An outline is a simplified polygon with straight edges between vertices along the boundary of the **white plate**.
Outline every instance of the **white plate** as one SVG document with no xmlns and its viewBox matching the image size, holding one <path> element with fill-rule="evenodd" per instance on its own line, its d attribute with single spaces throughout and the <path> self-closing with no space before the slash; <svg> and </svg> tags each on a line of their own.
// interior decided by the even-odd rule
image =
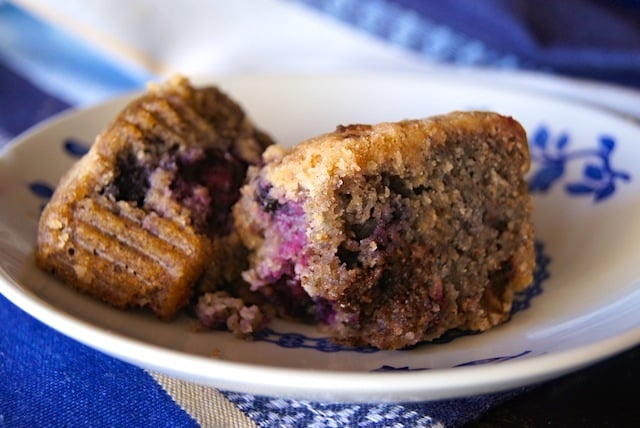
<svg viewBox="0 0 640 428">
<path fill-rule="evenodd" d="M 217 82 L 241 103 L 258 124 L 270 132 L 280 142 L 287 145 L 345 123 L 372 122 L 421 117 L 457 109 L 489 109 L 512 115 L 523 123 L 531 135 L 533 161 L 531 178 L 535 177 L 534 218 L 541 247 L 536 285 L 509 322 L 483 334 L 459 337 L 446 343 L 420 345 L 410 350 L 377 352 L 330 347 L 313 327 L 277 321 L 263 341 L 244 342 L 222 332 L 191 333 L 186 315 L 173 323 L 161 323 L 145 312 L 115 310 L 75 291 L 35 269 L 33 252 L 39 211 L 51 187 L 77 157 L 73 150 L 89 143 L 130 97 L 120 98 L 92 108 L 63 115 L 32 130 L 0 153 L 0 291 L 19 307 L 62 333 L 104 352 L 145 368 L 223 389 L 260 394 L 324 400 L 379 401 L 429 400 L 496 391 L 547 379 L 590 364 L 640 343 L 640 250 L 640 179 L 637 164 L 640 154 L 640 126 L 597 109 L 528 92 L 502 89 L 466 79 L 407 75 L 356 75 L 352 76 L 273 76 L 228 78 Z"/>
</svg>

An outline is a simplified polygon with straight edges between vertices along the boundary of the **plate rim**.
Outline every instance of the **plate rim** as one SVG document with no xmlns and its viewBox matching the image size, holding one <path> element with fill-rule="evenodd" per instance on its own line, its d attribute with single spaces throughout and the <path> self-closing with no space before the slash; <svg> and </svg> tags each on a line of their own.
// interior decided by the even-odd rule
<svg viewBox="0 0 640 428">
<path fill-rule="evenodd" d="M 186 353 L 141 341 L 96 325 L 58 309 L 17 282 L 0 265 L 0 292 L 22 310 L 61 333 L 98 351 L 139 366 L 167 373 L 167 364 L 150 364 L 135 357 L 141 350 L 160 354 L 163 359 L 182 363 L 175 366 L 188 367 L 178 372 L 168 370 L 172 375 L 216 388 L 219 383 L 210 380 L 223 380 L 235 390 L 255 393 L 257 384 L 263 395 L 275 386 L 280 390 L 278 394 L 295 398 L 336 397 L 342 401 L 363 392 L 362 400 L 371 401 L 427 400 L 458 397 L 484 392 L 493 392 L 527 384 L 529 380 L 549 379 L 594 363 L 630 348 L 640 343 L 640 326 L 626 330 L 610 338 L 546 355 L 539 355 L 520 360 L 505 361 L 498 365 L 486 365 L 421 371 L 381 373 L 275 367 L 223 360 Z M 469 76 L 432 76 L 421 73 L 374 73 L 279 74 L 250 74 L 204 79 L 202 83 L 217 83 L 224 91 L 226 82 L 257 79 L 352 79 L 361 77 L 394 79 L 411 77 L 418 80 L 433 79 L 459 83 Z M 17 136 L 0 150 L 0 159 L 8 156 L 19 146 L 56 123 L 77 115 L 88 114 L 109 104 L 118 103 L 124 104 L 142 91 L 134 91 L 113 97 L 92 106 L 68 109 L 41 122 Z M 627 119 L 606 108 L 582 104 L 568 99 L 521 88 L 509 88 L 509 92 L 515 92 L 594 110 L 621 120 Z M 86 339 L 86 334 L 102 336 L 102 343 L 116 342 L 133 351 L 130 358 Z M 223 376 L 203 378 L 194 368 L 214 364 Z M 259 382 L 236 381 L 232 377 L 240 372 L 255 373 Z M 479 372 L 491 374 L 492 381 L 476 379 L 468 383 Z M 314 381 L 313 390 L 301 386 L 306 378 Z M 384 392 L 373 388 L 381 380 L 385 380 Z M 432 387 L 445 381 L 449 388 Z M 85 334 L 69 334 L 68 325 L 73 333 L 77 329 Z M 322 374 L 322 382 L 318 382 L 318 373 Z M 184 364 L 183 360 L 188 360 L 194 365 Z M 553 364 L 554 370 L 547 369 Z M 516 371 L 517 375 L 507 373 Z"/>
<path fill-rule="evenodd" d="M 0 290 L 5 297 L 25 312 L 64 335 L 103 353 L 146 369 L 161 372 L 184 380 L 218 388 L 222 385 L 231 386 L 234 391 L 267 394 L 274 387 L 278 387 L 280 396 L 298 399 L 336 398 L 340 401 L 348 401 L 352 397 L 362 394 L 358 402 L 381 401 L 420 401 L 461 397 L 481 393 L 498 392 L 529 384 L 533 380 L 540 382 L 588 366 L 632 347 L 640 343 L 640 325 L 609 338 L 561 351 L 529 357 L 525 359 L 505 361 L 497 365 L 486 365 L 403 372 L 363 372 L 290 368 L 263 366 L 194 355 L 144 342 L 90 323 L 58 309 L 15 282 L 0 265 Z M 155 364 L 137 356 L 151 352 L 158 355 L 165 364 Z M 254 382 L 238 381 L 234 378 L 239 372 L 245 377 L 253 373 Z M 110 347 L 111 343 L 115 343 L 123 350 L 131 350 L 129 354 L 114 353 Z M 218 370 L 221 375 L 214 378 L 201 376 L 209 370 Z M 313 380 L 313 389 L 299 387 Z M 379 383 L 384 380 L 384 390 L 379 390 Z M 178 373 L 170 367 L 184 367 Z M 87 336 L 102 339 L 88 341 Z M 3 288 L 3 283 L 10 285 L 8 291 Z"/>
</svg>

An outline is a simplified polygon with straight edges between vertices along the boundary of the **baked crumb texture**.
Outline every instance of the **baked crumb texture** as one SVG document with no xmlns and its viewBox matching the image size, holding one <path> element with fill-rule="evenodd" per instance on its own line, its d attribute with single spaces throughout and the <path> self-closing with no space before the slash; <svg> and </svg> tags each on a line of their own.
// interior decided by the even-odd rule
<svg viewBox="0 0 640 428">
<path fill-rule="evenodd" d="M 439 337 L 449 329 L 482 331 L 508 320 L 514 294 L 531 284 L 534 264 L 534 232 L 531 220 L 531 202 L 524 177 L 530 165 L 526 133 L 515 119 L 488 112 L 455 112 L 444 116 L 374 125 L 339 126 L 334 132 L 308 140 L 289 151 L 273 145 L 264 152 L 264 165 L 249 168 L 249 181 L 234 209 L 236 228 L 250 252 L 250 267 L 242 274 L 253 290 L 264 295 L 282 316 L 316 321 L 338 342 L 351 345 L 369 345 L 384 349 L 397 349 Z"/>
<path fill-rule="evenodd" d="M 234 333 L 237 337 L 250 339 L 265 326 L 268 320 L 257 305 L 247 305 L 243 299 L 235 297 L 224 291 L 217 291 L 215 292 L 207 292 L 200 296 L 196 307 L 196 311 L 199 320 L 202 326 L 210 329 L 227 330 Z"/>
<path fill-rule="evenodd" d="M 231 281 L 244 266 L 242 245 L 234 231 L 230 208 L 239 197 L 239 190 L 245 179 L 247 166 L 259 163 L 262 151 L 272 140 L 254 127 L 239 105 L 215 87 L 195 88 L 183 77 L 177 76 L 161 84 L 150 86 L 146 93 L 126 107 L 96 139 L 90 150 L 61 180 L 51 200 L 42 213 L 39 225 L 36 256 L 38 266 L 73 286 L 117 307 L 149 306 L 162 320 L 172 318 L 189 300 L 197 281 L 205 277 L 208 283 Z"/>
</svg>

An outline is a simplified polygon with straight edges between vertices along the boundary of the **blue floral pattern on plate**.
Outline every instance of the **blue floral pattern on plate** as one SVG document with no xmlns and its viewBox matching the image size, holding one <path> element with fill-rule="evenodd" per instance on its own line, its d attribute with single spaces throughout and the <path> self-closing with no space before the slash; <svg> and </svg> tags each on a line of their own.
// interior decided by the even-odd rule
<svg viewBox="0 0 640 428">
<path fill-rule="evenodd" d="M 333 343 L 328 337 L 324 337 L 316 338 L 293 332 L 287 333 L 281 333 L 269 328 L 265 328 L 254 338 L 257 340 L 271 343 L 284 348 L 300 348 L 311 349 L 322 352 L 330 353 L 342 351 L 351 351 L 361 353 L 373 353 L 379 351 L 375 348 L 369 347 L 349 347 Z"/>
<path fill-rule="evenodd" d="M 532 134 L 530 140 L 531 158 L 536 167 L 529 181 L 530 192 L 548 192 L 554 184 L 562 179 L 566 172 L 569 163 L 582 162 L 582 179 L 578 181 L 573 181 L 566 184 L 565 189 L 568 194 L 574 196 L 592 195 L 594 201 L 599 202 L 612 196 L 616 190 L 616 182 L 621 181 L 630 181 L 631 177 L 629 173 L 615 169 L 612 165 L 611 158 L 616 146 L 616 141 L 614 137 L 607 135 L 600 135 L 595 148 L 570 150 L 570 135 L 564 132 L 553 137 L 548 126 L 541 125 Z"/>
<path fill-rule="evenodd" d="M 67 138 L 63 143 L 64 151 L 68 154 L 73 157 L 80 158 L 89 151 L 90 145 L 82 141 L 72 138 Z"/>
<path fill-rule="evenodd" d="M 511 355 L 487 358 L 465 362 L 453 366 L 453 368 L 460 367 L 471 366 L 504 362 L 525 356 L 531 353 L 531 350 L 526 350 L 517 354 Z M 408 366 L 396 367 L 391 366 L 387 365 L 384 365 L 379 368 L 372 370 L 372 372 L 390 372 L 417 371 L 430 370 L 430 368 L 412 368 Z"/>
</svg>

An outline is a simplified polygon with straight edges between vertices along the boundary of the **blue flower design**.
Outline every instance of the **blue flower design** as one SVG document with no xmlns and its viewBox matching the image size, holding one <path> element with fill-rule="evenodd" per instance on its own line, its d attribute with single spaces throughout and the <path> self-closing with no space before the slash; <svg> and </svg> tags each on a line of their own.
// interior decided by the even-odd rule
<svg viewBox="0 0 640 428">
<path fill-rule="evenodd" d="M 563 177 L 570 162 L 583 161 L 582 180 L 565 184 L 565 191 L 569 194 L 575 196 L 592 195 L 594 202 L 600 202 L 610 197 L 616 192 L 616 184 L 618 180 L 628 181 L 632 178 L 628 173 L 614 169 L 611 163 L 611 156 L 616 146 L 616 142 L 614 138 L 608 135 L 601 135 L 598 139 L 598 146 L 593 149 L 578 149 L 573 151 L 569 150 L 569 136 L 566 132 L 559 134 L 556 138 L 552 138 L 547 126 L 539 126 L 530 139 L 531 155 L 532 161 L 540 166 L 533 172 L 529 181 L 529 188 L 531 192 L 546 192 Z"/>
<path fill-rule="evenodd" d="M 353 347 L 336 344 L 326 337 L 315 338 L 306 336 L 299 333 L 281 333 L 269 328 L 265 328 L 258 333 L 254 339 L 271 343 L 284 348 L 298 348 L 313 349 L 321 352 L 330 353 L 346 351 L 361 353 L 371 353 L 378 352 L 377 348 L 369 347 Z"/>
<path fill-rule="evenodd" d="M 45 200 L 50 199 L 53 194 L 54 190 L 52 186 L 47 183 L 40 181 L 34 181 L 29 184 L 29 190 L 36 196 Z"/>
<path fill-rule="evenodd" d="M 408 366 L 405 366 L 397 367 L 386 365 L 381 366 L 381 367 L 371 370 L 371 372 L 403 372 L 418 371 L 431 370 L 428 368 L 412 368 Z"/>
<path fill-rule="evenodd" d="M 35 180 L 29 183 L 28 186 L 32 194 L 44 201 L 40 206 L 40 211 L 44 210 L 47 201 L 50 199 L 54 192 L 54 188 L 49 184 L 42 181 Z"/>
<path fill-rule="evenodd" d="M 534 245 L 536 257 L 533 275 L 533 282 L 527 289 L 520 293 L 515 294 L 512 306 L 511 315 L 529 308 L 533 298 L 539 295 L 543 292 L 542 285 L 550 276 L 548 267 L 552 259 L 545 253 L 544 244 L 540 241 L 536 241 Z"/>
<path fill-rule="evenodd" d="M 483 359 L 473 360 L 455 365 L 454 368 L 459 367 L 473 366 L 499 363 L 515 359 L 520 358 L 531 353 L 531 350 L 525 350 L 517 354 L 493 357 Z M 386 365 L 380 367 L 370 371 L 375 372 L 399 372 L 416 371 L 431 370 L 431 368 L 423 367 L 417 368 L 413 368 L 406 366 L 397 367 Z"/>
<path fill-rule="evenodd" d="M 304 344 L 306 337 L 300 334 L 294 333 L 286 333 L 281 335 L 277 343 L 279 346 L 287 348 L 298 348 L 304 346 Z"/>
<path fill-rule="evenodd" d="M 483 359 L 475 360 L 455 365 L 454 367 L 458 367 L 473 366 L 494 363 L 498 363 L 514 359 L 519 358 L 528 354 L 532 351 L 526 350 L 518 354 L 503 356 L 487 358 Z"/>
<path fill-rule="evenodd" d="M 82 141 L 77 140 L 73 138 L 67 138 L 63 143 L 64 151 L 68 154 L 74 157 L 80 158 L 89 151 L 90 145 Z"/>
<path fill-rule="evenodd" d="M 90 145 L 81 141 L 72 138 L 68 138 L 62 142 L 63 152 L 74 158 L 80 158 L 89 151 Z M 37 197 L 42 199 L 46 203 L 54 193 L 55 185 L 40 180 L 36 180 L 28 183 L 29 191 Z"/>
</svg>

